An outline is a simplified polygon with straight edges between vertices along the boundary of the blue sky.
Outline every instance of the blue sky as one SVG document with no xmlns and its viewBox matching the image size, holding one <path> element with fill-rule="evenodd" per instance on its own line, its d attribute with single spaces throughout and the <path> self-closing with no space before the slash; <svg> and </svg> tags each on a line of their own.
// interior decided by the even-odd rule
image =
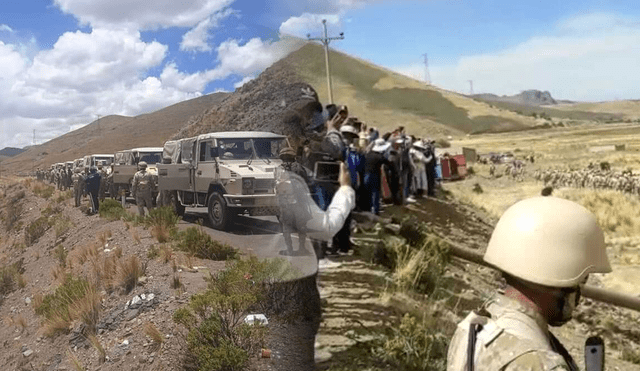
<svg viewBox="0 0 640 371">
<path fill-rule="evenodd" d="M 6 2 L 0 10 L 0 131 L 0 147 L 30 145 L 35 128 L 38 144 L 109 114 L 136 115 L 215 91 L 233 91 L 300 44 L 285 35 L 305 37 L 308 32 L 319 37 L 322 19 L 327 19 L 331 35 L 345 32 L 345 40 L 332 43 L 332 47 L 420 80 L 425 76 L 422 55 L 427 52 L 432 85 L 468 94 L 471 79 L 476 93 L 514 94 L 526 89 L 549 90 L 555 98 L 588 101 L 639 99 L 637 71 L 640 66 L 640 7 L 632 1 L 513 1 L 431 0 L 427 1 L 337 0 L 277 0 L 255 1 L 229 0 L 26 0 L 18 2 Z"/>
</svg>

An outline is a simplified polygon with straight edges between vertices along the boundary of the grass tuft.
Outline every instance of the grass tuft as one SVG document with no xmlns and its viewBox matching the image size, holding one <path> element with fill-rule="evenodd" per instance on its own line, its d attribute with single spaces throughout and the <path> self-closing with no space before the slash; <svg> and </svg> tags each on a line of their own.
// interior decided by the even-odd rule
<svg viewBox="0 0 640 371">
<path fill-rule="evenodd" d="M 200 258 L 220 261 L 223 260 L 233 259 L 237 257 L 237 250 L 228 245 L 212 239 L 208 234 L 198 227 L 188 227 L 185 231 L 180 233 L 178 237 L 177 249 L 185 252 L 190 255 Z"/>
</svg>

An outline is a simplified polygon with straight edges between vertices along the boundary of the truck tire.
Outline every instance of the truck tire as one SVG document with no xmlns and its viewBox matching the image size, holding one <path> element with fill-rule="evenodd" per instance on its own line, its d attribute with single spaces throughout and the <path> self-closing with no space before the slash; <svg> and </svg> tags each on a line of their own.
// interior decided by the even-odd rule
<svg viewBox="0 0 640 371">
<path fill-rule="evenodd" d="M 223 230 L 226 228 L 231 218 L 227 207 L 224 199 L 218 192 L 214 192 L 209 196 L 208 205 L 208 213 L 209 219 L 214 229 Z"/>
<path fill-rule="evenodd" d="M 176 191 L 174 191 L 169 193 L 169 205 L 171 205 L 178 216 L 183 217 L 185 212 L 185 206 L 182 205 L 179 200 Z"/>
</svg>

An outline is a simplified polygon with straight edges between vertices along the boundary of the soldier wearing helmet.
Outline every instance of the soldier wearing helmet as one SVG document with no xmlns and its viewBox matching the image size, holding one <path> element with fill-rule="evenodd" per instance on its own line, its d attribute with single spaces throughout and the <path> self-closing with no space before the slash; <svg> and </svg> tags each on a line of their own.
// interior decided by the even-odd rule
<svg viewBox="0 0 640 371">
<path fill-rule="evenodd" d="M 147 163 L 141 160 L 138 165 L 139 171 L 134 176 L 132 181 L 131 194 L 135 199 L 140 216 L 145 216 L 144 206 L 146 206 L 149 211 L 153 209 L 152 198 L 153 189 L 155 188 L 155 180 L 152 174 L 146 171 Z"/>
<path fill-rule="evenodd" d="M 510 207 L 499 220 L 493 232 L 483 259 L 502 272 L 507 284 L 504 294 L 497 295 L 485 305 L 479 313 L 472 312 L 459 324 L 449 347 L 447 363 L 447 370 L 577 370 L 576 364 L 566 349 L 549 330 L 547 326 L 560 326 L 569 321 L 580 297 L 580 285 L 584 283 L 590 273 L 609 273 L 611 269 L 605 250 L 604 236 L 592 213 L 574 202 L 550 196 L 532 198 L 521 201 Z"/>
</svg>

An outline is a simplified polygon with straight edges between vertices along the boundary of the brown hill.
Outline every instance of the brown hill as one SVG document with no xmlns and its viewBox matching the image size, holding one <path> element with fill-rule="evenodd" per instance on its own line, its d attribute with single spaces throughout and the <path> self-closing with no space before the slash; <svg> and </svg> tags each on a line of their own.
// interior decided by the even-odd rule
<svg viewBox="0 0 640 371">
<path fill-rule="evenodd" d="M 10 172 L 17 173 L 29 171 L 38 167 L 46 167 L 53 163 L 73 160 L 88 154 L 105 153 L 113 153 L 119 150 L 147 146 L 162 146 L 165 141 L 178 130 L 187 124 L 190 118 L 218 104 L 227 97 L 229 93 L 214 93 L 197 98 L 181 102 L 154 112 L 133 117 L 129 117 L 113 115 L 100 118 L 90 124 L 44 143 L 30 148 L 17 156 L 2 161 L 2 167 Z"/>
<path fill-rule="evenodd" d="M 189 125 L 181 129 L 173 138 L 182 138 L 215 131 L 268 131 L 289 136 L 293 143 L 297 144 L 306 134 L 306 129 L 312 125 L 313 118 L 319 118 L 322 108 L 315 90 L 301 79 L 289 63 L 289 58 L 285 58 L 267 69 L 255 79 L 246 84 L 229 96 L 220 104 L 204 112 L 192 120 Z"/>
</svg>

